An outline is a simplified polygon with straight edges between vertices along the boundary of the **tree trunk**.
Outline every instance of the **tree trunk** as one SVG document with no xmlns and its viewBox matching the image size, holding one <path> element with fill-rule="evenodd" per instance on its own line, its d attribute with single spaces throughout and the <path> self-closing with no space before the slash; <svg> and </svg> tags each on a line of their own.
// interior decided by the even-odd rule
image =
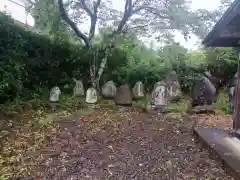
<svg viewBox="0 0 240 180">
<path fill-rule="evenodd" d="M 106 66 L 107 62 L 107 57 L 105 56 L 101 61 L 100 66 L 98 70 L 98 72 L 96 80 L 96 84 L 98 89 L 100 89 L 99 82 L 100 84 L 100 80 Z"/>
<path fill-rule="evenodd" d="M 114 47 L 113 44 L 116 40 L 116 35 L 114 35 L 111 39 L 108 44 L 105 48 L 105 52 L 104 56 L 101 60 L 99 69 L 97 71 L 97 65 L 96 61 L 97 57 L 96 53 L 91 49 L 91 53 L 93 58 L 93 62 L 90 69 L 91 77 L 92 84 L 94 88 L 97 88 L 97 90 L 100 90 L 100 81 L 105 68 L 106 68 L 107 62 L 107 58 L 110 52 Z"/>
</svg>

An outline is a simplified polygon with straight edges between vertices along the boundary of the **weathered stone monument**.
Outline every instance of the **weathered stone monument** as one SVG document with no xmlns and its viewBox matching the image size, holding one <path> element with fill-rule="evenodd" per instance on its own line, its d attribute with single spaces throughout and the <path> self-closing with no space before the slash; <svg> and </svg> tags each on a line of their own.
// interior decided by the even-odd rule
<svg viewBox="0 0 240 180">
<path fill-rule="evenodd" d="M 212 105 L 215 99 L 216 93 L 216 89 L 209 79 L 206 77 L 204 76 L 197 80 L 193 88 L 192 95 L 192 107 L 198 106 L 211 105 Z"/>
<path fill-rule="evenodd" d="M 103 85 L 102 90 L 102 95 L 104 98 L 111 99 L 115 97 L 117 89 L 113 81 L 108 81 Z"/>
<path fill-rule="evenodd" d="M 164 81 L 160 81 L 155 84 L 154 89 L 152 93 L 152 103 L 153 109 L 158 110 L 161 112 L 165 112 L 167 109 L 168 100 L 167 97 L 167 90 L 166 83 Z"/>
<path fill-rule="evenodd" d="M 83 84 L 81 80 L 78 80 L 74 79 L 75 83 L 75 85 L 73 89 L 73 95 L 76 96 L 84 96 L 84 88 Z"/>
<path fill-rule="evenodd" d="M 167 94 L 169 102 L 170 101 L 178 101 L 180 100 L 182 95 L 181 88 L 180 84 L 178 80 L 178 77 L 175 71 L 173 71 L 167 75 L 165 80 L 167 89 Z"/>
<path fill-rule="evenodd" d="M 221 84 L 221 79 L 218 78 L 213 76 L 212 75 L 209 71 L 205 71 L 204 74 L 205 78 L 206 76 L 214 86 L 216 88 L 216 92 L 214 102 L 218 101 L 217 100 L 218 92 L 220 88 Z"/>
<path fill-rule="evenodd" d="M 133 95 L 135 99 L 143 98 L 145 96 L 144 93 L 144 86 L 142 82 L 140 81 L 138 81 L 133 88 L 132 92 L 133 90 Z"/>
<path fill-rule="evenodd" d="M 92 87 L 93 88 L 88 88 L 86 94 L 86 101 L 85 99 L 86 103 L 90 104 L 94 104 L 97 103 L 98 100 L 97 91 L 96 89 Z"/>
<path fill-rule="evenodd" d="M 59 97 L 61 93 L 60 88 L 56 86 L 54 87 L 50 90 L 50 92 L 49 101 L 53 103 L 58 102 L 59 101 Z"/>
<path fill-rule="evenodd" d="M 130 88 L 128 84 L 123 84 L 125 85 L 122 85 L 118 88 L 117 89 L 116 95 L 115 96 L 114 101 L 116 105 L 125 106 L 131 106 L 132 104 L 132 93 Z"/>
</svg>

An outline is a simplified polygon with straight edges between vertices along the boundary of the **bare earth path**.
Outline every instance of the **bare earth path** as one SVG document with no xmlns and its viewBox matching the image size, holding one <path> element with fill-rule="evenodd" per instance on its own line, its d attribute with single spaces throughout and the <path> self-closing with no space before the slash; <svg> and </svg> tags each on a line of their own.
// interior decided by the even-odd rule
<svg viewBox="0 0 240 180">
<path fill-rule="evenodd" d="M 59 121 L 59 131 L 53 135 L 51 140 L 48 146 L 42 150 L 38 160 L 36 159 L 40 163 L 40 167 L 35 174 L 43 177 L 47 180 L 76 180 L 135 180 L 145 180 L 149 179 L 154 180 L 166 180 L 209 179 L 232 179 L 222 170 L 220 162 L 210 159 L 207 151 L 203 149 L 195 142 L 191 127 L 193 123 L 189 122 L 178 115 L 147 115 L 143 113 L 133 112 L 116 112 L 105 108 L 104 113 L 96 112 L 94 120 L 89 119 L 85 121 L 79 119 Z"/>
</svg>

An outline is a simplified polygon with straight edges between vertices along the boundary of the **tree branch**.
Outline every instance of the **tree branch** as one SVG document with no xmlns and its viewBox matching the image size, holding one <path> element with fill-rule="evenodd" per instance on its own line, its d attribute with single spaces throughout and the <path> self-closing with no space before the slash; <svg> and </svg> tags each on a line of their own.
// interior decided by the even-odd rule
<svg viewBox="0 0 240 180">
<path fill-rule="evenodd" d="M 135 0 L 135 2 L 133 2 L 133 7 L 134 7 L 141 1 L 139 0 Z"/>
<path fill-rule="evenodd" d="M 93 13 L 87 5 L 85 1 L 86 0 L 80 0 L 82 7 L 87 13 L 91 18 L 93 15 Z"/>
<path fill-rule="evenodd" d="M 62 17 L 65 21 L 74 31 L 77 35 L 79 37 L 82 39 L 87 47 L 88 48 L 92 48 L 91 44 L 87 36 L 82 33 L 77 27 L 75 23 L 69 18 L 66 12 L 63 4 L 63 0 L 58 0 L 59 8 L 60 13 Z"/>
<path fill-rule="evenodd" d="M 135 14 L 141 11 L 142 10 L 149 10 L 149 12 L 159 17 L 159 18 L 173 20 L 173 18 L 171 17 L 165 16 L 158 13 L 159 10 L 157 8 L 149 6 L 141 6 L 133 10 L 133 14 Z"/>
<path fill-rule="evenodd" d="M 122 30 L 124 26 L 130 17 L 132 16 L 133 12 L 132 0 L 126 0 L 125 5 L 124 13 L 122 18 L 119 24 L 115 33 L 120 33 Z"/>
<path fill-rule="evenodd" d="M 98 12 L 98 8 L 99 8 L 101 1 L 102 0 L 96 0 L 98 1 L 94 4 L 94 8 L 93 13 L 91 17 L 91 24 L 89 32 L 89 38 L 90 40 L 94 37 L 95 33 L 96 26 L 98 15 L 97 17 Z"/>
<path fill-rule="evenodd" d="M 100 5 L 101 1 L 102 0 L 97 0 L 96 4 L 94 4 L 94 11 L 95 13 Z"/>
<path fill-rule="evenodd" d="M 143 25 L 132 26 L 134 27 L 126 28 L 123 32 L 123 33 L 127 33 L 129 31 L 136 29 L 145 28 L 149 26 L 149 24 L 141 24 Z"/>
<path fill-rule="evenodd" d="M 132 11 L 134 12 L 132 13 L 137 13 L 142 10 L 148 10 L 146 9 L 151 10 L 157 11 L 158 10 L 154 7 L 146 6 L 142 5 L 144 6 L 140 6 Z"/>
</svg>

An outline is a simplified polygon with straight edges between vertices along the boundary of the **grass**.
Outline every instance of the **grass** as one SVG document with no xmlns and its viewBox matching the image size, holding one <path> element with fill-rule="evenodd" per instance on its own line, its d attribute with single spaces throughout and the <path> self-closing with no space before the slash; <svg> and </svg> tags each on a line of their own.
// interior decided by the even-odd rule
<svg viewBox="0 0 240 180">
<path fill-rule="evenodd" d="M 151 94 L 147 94 L 144 98 L 138 99 L 133 101 L 133 105 L 139 106 L 145 108 L 147 104 L 150 104 L 151 102 Z"/>
<path fill-rule="evenodd" d="M 185 96 L 179 101 L 177 102 L 172 102 L 168 104 L 168 109 L 170 112 L 177 113 L 185 113 L 187 111 L 189 104 L 189 97 Z M 146 107 L 146 105 L 151 103 L 151 95 L 149 94 L 147 94 L 146 97 L 138 100 L 134 101 L 134 104 L 139 105 L 141 107 Z"/>
<path fill-rule="evenodd" d="M 228 101 L 227 92 L 226 94 L 227 90 L 225 89 L 221 89 L 223 90 L 220 90 L 217 101 L 216 106 L 217 109 L 220 110 L 221 113 L 227 114 L 228 112 Z"/>
<path fill-rule="evenodd" d="M 172 112 L 178 113 L 182 113 L 186 112 L 190 105 L 191 99 L 189 96 L 185 96 L 178 102 L 170 103 L 168 107 L 169 111 Z M 217 98 L 217 102 L 214 105 L 217 111 L 221 114 L 227 114 L 228 112 L 228 99 L 226 91 L 226 89 L 221 89 Z"/>
<path fill-rule="evenodd" d="M 170 112 L 177 113 L 184 113 L 188 110 L 189 106 L 189 103 L 190 101 L 183 98 L 179 101 L 177 102 L 172 102 L 168 105 L 168 109 Z"/>
</svg>

